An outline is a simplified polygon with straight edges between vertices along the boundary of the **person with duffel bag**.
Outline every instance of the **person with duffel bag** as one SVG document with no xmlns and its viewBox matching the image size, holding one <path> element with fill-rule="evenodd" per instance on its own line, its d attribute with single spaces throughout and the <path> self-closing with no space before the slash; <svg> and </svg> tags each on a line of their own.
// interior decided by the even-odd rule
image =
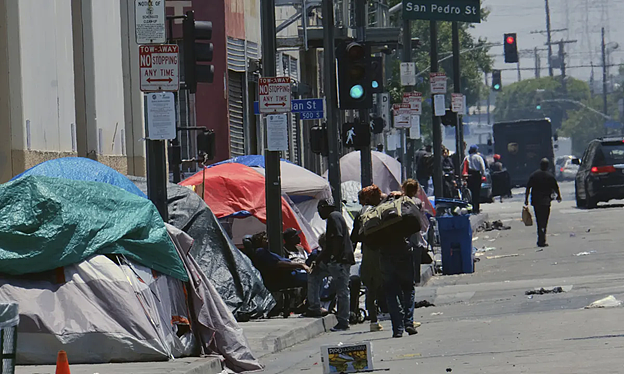
<svg viewBox="0 0 624 374">
<path fill-rule="evenodd" d="M 407 240 L 410 236 L 420 231 L 420 210 L 410 197 L 400 195 L 384 196 L 378 186 L 373 185 L 362 189 L 362 197 L 374 207 L 361 214 L 361 227 L 360 232 L 363 236 L 363 243 L 380 252 L 380 267 L 382 276 L 383 286 L 392 323 L 393 337 L 398 338 L 403 336 L 404 331 L 411 335 L 418 333 L 413 320 L 415 291 L 414 286 L 415 272 L 411 246 Z"/>
</svg>

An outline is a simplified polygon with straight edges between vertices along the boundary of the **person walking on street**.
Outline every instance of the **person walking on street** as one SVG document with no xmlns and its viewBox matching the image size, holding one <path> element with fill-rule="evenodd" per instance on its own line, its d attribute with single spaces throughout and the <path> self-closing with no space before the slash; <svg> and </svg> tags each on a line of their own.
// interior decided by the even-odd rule
<svg viewBox="0 0 624 374">
<path fill-rule="evenodd" d="M 534 172 L 530 177 L 526 187 L 525 198 L 525 206 L 529 206 L 529 194 L 531 197 L 531 202 L 534 208 L 535 215 L 537 226 L 537 234 L 538 236 L 537 247 L 547 247 L 546 238 L 547 227 L 548 223 L 553 192 L 557 194 L 556 198 L 558 202 L 562 201 L 560 190 L 557 182 L 553 174 L 548 171 L 550 163 L 548 159 L 545 158 L 540 161 L 540 170 Z"/>
<path fill-rule="evenodd" d="M 338 309 L 337 316 L 338 324 L 331 329 L 331 331 L 344 331 L 349 329 L 350 301 L 349 289 L 350 267 L 355 264 L 354 251 L 345 219 L 340 212 L 336 210 L 335 204 L 332 199 L 320 200 L 317 207 L 320 217 L 327 221 L 326 226 L 325 246 L 312 265 L 312 270 L 308 277 L 308 316 L 323 316 L 320 304 L 320 289 L 322 280 L 327 276 L 332 275 L 332 282 L 336 288 Z"/>
<path fill-rule="evenodd" d="M 427 191 L 429 187 L 429 180 L 433 174 L 433 168 L 434 160 L 431 145 L 427 145 L 424 149 L 417 151 L 415 155 L 415 162 L 417 167 L 416 172 L 416 176 L 418 181 L 423 189 Z"/>
<path fill-rule="evenodd" d="M 478 214 L 480 211 L 480 196 L 482 179 L 486 174 L 486 167 L 482 156 L 478 152 L 478 146 L 472 145 L 469 150 L 469 154 L 464 161 L 464 176 L 467 177 L 467 184 L 472 196 L 473 213 Z"/>
<path fill-rule="evenodd" d="M 383 289 L 386 296 L 387 306 L 390 313 L 394 338 L 401 338 L 406 331 L 409 335 L 417 334 L 416 328 L 421 325 L 414 322 L 414 306 L 415 291 L 414 287 L 415 273 L 412 249 L 407 238 L 401 235 L 395 235 L 387 238 L 382 245 L 377 246 L 380 256 L 380 267 L 383 284 Z M 373 185 L 363 189 L 362 194 L 368 203 L 375 206 L 392 199 L 397 195 L 384 196 L 379 187 Z"/>
</svg>

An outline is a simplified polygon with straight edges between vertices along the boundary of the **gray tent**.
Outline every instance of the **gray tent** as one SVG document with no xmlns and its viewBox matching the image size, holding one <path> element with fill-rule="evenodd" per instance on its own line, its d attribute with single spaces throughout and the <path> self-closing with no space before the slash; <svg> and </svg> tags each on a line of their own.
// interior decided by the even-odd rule
<svg viewBox="0 0 624 374">
<path fill-rule="evenodd" d="M 237 249 L 227 235 L 210 209 L 198 195 L 187 187 L 169 183 L 167 187 L 168 199 L 169 223 L 187 233 L 195 240 L 190 252 L 199 265 L 206 277 L 211 280 L 223 300 L 238 320 L 245 320 L 249 318 L 259 317 L 269 312 L 276 303 L 270 293 L 264 286 L 261 276 L 248 258 Z M 139 177 L 129 177 L 143 192 L 147 193 L 146 179 Z"/>
</svg>

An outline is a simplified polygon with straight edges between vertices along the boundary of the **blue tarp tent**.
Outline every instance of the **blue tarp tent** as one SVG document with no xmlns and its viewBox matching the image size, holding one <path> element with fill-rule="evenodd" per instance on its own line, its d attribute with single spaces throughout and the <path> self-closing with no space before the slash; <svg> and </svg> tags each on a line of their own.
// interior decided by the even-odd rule
<svg viewBox="0 0 624 374">
<path fill-rule="evenodd" d="M 119 187 L 129 192 L 144 198 L 148 197 L 131 181 L 127 177 L 113 169 L 101 163 L 87 158 L 75 157 L 68 157 L 45 161 L 12 178 L 13 181 L 24 176 L 43 176 L 68 179 L 72 180 L 100 182 Z"/>
</svg>

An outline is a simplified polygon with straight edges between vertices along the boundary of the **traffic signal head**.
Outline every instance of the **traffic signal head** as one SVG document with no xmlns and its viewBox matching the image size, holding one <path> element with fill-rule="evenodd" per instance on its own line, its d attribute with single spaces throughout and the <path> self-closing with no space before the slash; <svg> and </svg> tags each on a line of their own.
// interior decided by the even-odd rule
<svg viewBox="0 0 624 374">
<path fill-rule="evenodd" d="M 383 93 L 383 57 L 369 57 L 369 68 L 368 70 L 370 74 L 371 78 L 371 93 Z"/>
<path fill-rule="evenodd" d="M 194 11 L 188 11 L 183 22 L 183 47 L 185 84 L 191 93 L 195 93 L 197 89 L 197 83 L 212 83 L 214 79 L 214 66 L 209 64 L 203 64 L 203 63 L 212 61 L 214 48 L 213 43 L 205 43 L 211 39 L 212 33 L 212 22 L 206 21 L 196 21 L 194 18 Z"/>
<path fill-rule="evenodd" d="M 215 144 L 216 140 L 214 130 L 208 130 L 201 131 L 197 136 L 197 148 L 198 154 L 200 158 L 205 157 L 206 160 L 210 160 L 214 159 L 215 155 Z"/>
<path fill-rule="evenodd" d="M 328 139 L 328 133 L 327 128 L 325 123 L 323 126 L 315 126 L 310 129 L 310 148 L 313 153 L 322 155 L 323 156 L 328 156 L 329 152 Z"/>
<path fill-rule="evenodd" d="M 457 124 L 457 113 L 453 112 L 451 109 L 446 109 L 445 115 L 441 117 L 441 121 L 444 126 L 455 127 Z"/>
<path fill-rule="evenodd" d="M 495 91 L 500 91 L 502 88 L 501 75 L 501 71 L 499 70 L 493 70 L 492 73 L 492 89 Z"/>
<path fill-rule="evenodd" d="M 343 124 L 342 133 L 342 140 L 345 147 L 360 149 L 367 146 L 370 146 L 371 137 L 370 124 L 363 123 L 359 120 L 354 120 L 354 122 L 348 122 Z"/>
<path fill-rule="evenodd" d="M 536 110 L 541 110 L 542 108 L 541 104 L 541 100 L 538 99 L 536 103 Z"/>
<path fill-rule="evenodd" d="M 508 33 L 504 35 L 504 47 L 505 63 L 516 63 L 519 61 L 518 54 L 516 35 L 516 33 Z"/>
<path fill-rule="evenodd" d="M 355 42 L 341 43 L 337 48 L 336 53 L 338 64 L 339 106 L 342 109 L 367 109 L 372 107 L 372 94 L 374 90 L 371 83 L 370 53 L 368 53 L 366 45 Z M 377 82 L 377 86 L 381 86 L 381 82 Z"/>
</svg>

